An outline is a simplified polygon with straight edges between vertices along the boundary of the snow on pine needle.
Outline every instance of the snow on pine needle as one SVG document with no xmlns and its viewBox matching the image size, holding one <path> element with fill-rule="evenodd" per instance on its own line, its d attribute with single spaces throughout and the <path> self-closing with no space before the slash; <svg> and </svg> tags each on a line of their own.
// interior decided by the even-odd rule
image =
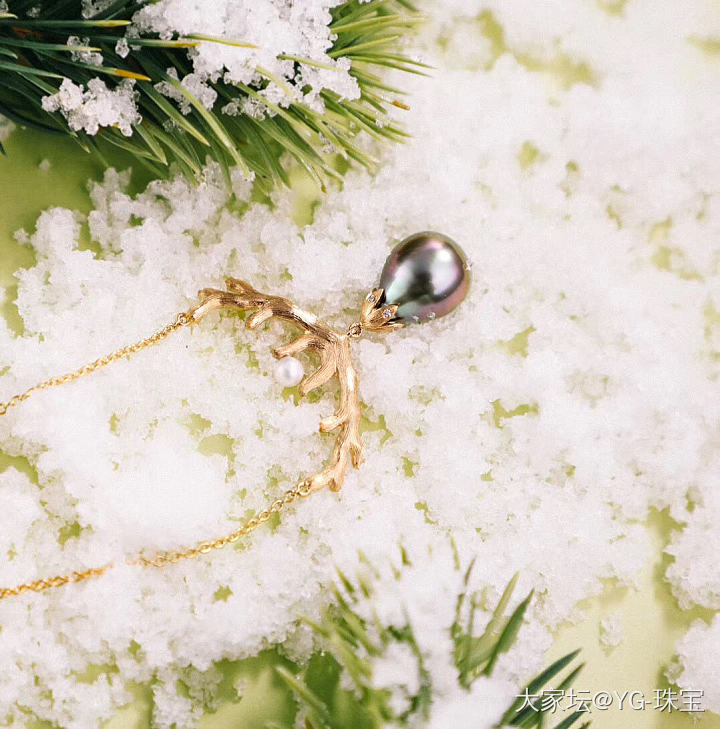
<svg viewBox="0 0 720 729">
<path fill-rule="evenodd" d="M 295 726 L 307 729 L 388 729 L 392 727 L 419 727 L 439 729 L 469 725 L 480 728 L 551 726 L 555 729 L 587 728 L 584 711 L 571 711 L 564 717 L 555 717 L 551 702 L 530 704 L 522 698 L 558 688 L 564 690 L 572 686 L 584 666 L 576 661 L 580 651 L 569 652 L 545 668 L 520 689 L 504 670 L 495 672 L 499 657 L 513 648 L 533 595 L 532 591 L 510 609 L 519 575 L 512 578 L 492 608 L 488 596 L 469 587 L 474 560 L 466 570 L 461 583 L 433 594 L 424 610 L 404 603 L 395 588 L 405 593 L 408 583 L 422 582 L 426 567 L 413 565 L 402 550 L 402 565 L 392 570 L 397 585 L 377 584 L 381 574 L 369 564 L 352 580 L 340 570 L 333 591 L 334 598 L 318 620 L 307 620 L 320 648 L 301 666 L 276 665 L 276 672 L 291 691 L 298 707 Z M 454 606 L 454 621 L 437 632 L 437 613 L 450 617 Z M 458 563 L 452 571 L 458 575 Z"/>
<path fill-rule="evenodd" d="M 267 190 L 277 183 L 287 183 L 288 160 L 300 164 L 321 185 L 352 163 L 371 168 L 377 161 L 356 142 L 360 132 L 380 140 L 402 141 L 407 135 L 389 114 L 392 107 L 402 108 L 401 91 L 388 85 L 380 75 L 387 68 L 422 74 L 425 65 L 403 53 L 401 39 L 420 18 L 407 0 L 316 0 L 292 4 L 281 1 L 226 0 L 198 5 L 184 0 L 93 2 L 51 2 L 42 4 L 18 0 L 0 4 L 0 113 L 22 125 L 73 136 L 86 150 L 98 151 L 107 144 L 129 151 L 157 177 L 167 177 L 166 167 L 173 162 L 191 179 L 198 178 L 209 155 L 227 171 L 236 165 Z"/>
</svg>

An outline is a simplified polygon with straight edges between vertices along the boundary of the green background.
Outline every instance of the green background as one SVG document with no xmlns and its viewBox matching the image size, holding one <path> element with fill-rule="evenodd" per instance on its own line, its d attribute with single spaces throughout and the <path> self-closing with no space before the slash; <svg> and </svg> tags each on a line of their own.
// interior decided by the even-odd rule
<svg viewBox="0 0 720 729">
<path fill-rule="evenodd" d="M 665 513 L 653 513 L 646 524 L 654 546 L 654 559 L 641 574 L 639 590 L 606 584 L 602 595 L 581 605 L 585 617 L 576 625 L 564 625 L 558 630 L 554 646 L 546 657 L 548 662 L 580 646 L 586 666 L 575 685 L 577 690 L 602 691 L 642 691 L 651 698 L 654 689 L 668 686 L 662 674 L 673 657 L 675 642 L 682 637 L 694 619 L 712 620 L 712 611 L 698 609 L 681 612 L 662 578 L 669 558 L 661 552 L 675 526 Z M 70 140 L 17 129 L 6 142 L 7 157 L 0 157 L 0 285 L 6 289 L 6 297 L 0 308 L 1 313 L 16 334 L 22 334 L 22 321 L 14 304 L 17 288 L 12 274 L 19 268 L 33 266 L 34 254 L 29 247 L 18 244 L 12 235 L 22 227 L 31 233 L 40 211 L 57 205 L 87 213 L 91 208 L 86 181 L 103 177 L 103 162 L 86 154 Z M 224 676 L 217 711 L 207 712 L 200 724 L 206 729 L 258 729 L 271 720 L 292 727 L 293 701 L 274 673 L 273 666 L 283 660 L 273 651 L 252 660 L 219 663 Z M 661 714 L 654 710 L 628 711 L 593 712 L 593 726 L 628 729 L 664 728 L 689 729 L 698 717 L 701 729 L 720 729 L 720 717 L 712 714 Z M 135 700 L 104 725 L 108 729 L 142 729 L 151 725 L 152 697 L 150 685 L 133 685 L 132 690 Z M 621 617 L 624 641 L 614 650 L 602 647 L 599 642 L 599 620 L 618 611 Z M 93 681 L 120 680 L 114 667 L 101 666 L 88 669 L 82 680 Z M 0 445 L 0 472 L 11 465 L 30 472 L 30 465 L 3 453 Z M 298 215 L 302 219 L 312 203 L 305 190 L 298 197 Z M 133 160 L 112 154 L 107 160 L 121 169 L 130 166 Z M 141 170 L 133 178 L 134 190 L 142 189 L 149 179 Z M 239 699 L 233 685 L 242 676 L 244 688 L 243 699 Z M 30 720 L 27 727 L 50 727 L 48 723 Z M 50 161 L 49 169 L 39 169 L 43 159 Z M 81 246 L 92 247 L 90 240 L 83 240 Z"/>
</svg>

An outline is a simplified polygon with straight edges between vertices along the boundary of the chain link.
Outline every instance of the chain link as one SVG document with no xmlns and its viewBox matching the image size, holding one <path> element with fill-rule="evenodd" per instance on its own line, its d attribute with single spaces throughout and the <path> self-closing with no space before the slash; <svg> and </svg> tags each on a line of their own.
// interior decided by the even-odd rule
<svg viewBox="0 0 720 729">
<path fill-rule="evenodd" d="M 307 479 L 294 488 L 289 490 L 280 498 L 275 500 L 265 509 L 259 512 L 245 522 L 241 527 L 229 534 L 210 541 L 202 541 L 191 547 L 178 551 L 160 552 L 151 557 L 140 556 L 134 559 L 127 560 L 127 564 L 148 567 L 162 567 L 199 556 L 234 543 L 251 533 L 288 505 L 300 498 L 305 498 L 313 492 Z"/>
<path fill-rule="evenodd" d="M 272 502 L 268 507 L 246 521 L 241 527 L 229 534 L 210 541 L 202 541 L 191 547 L 182 550 L 166 552 L 159 552 L 150 557 L 142 556 L 126 560 L 127 565 L 159 568 L 185 560 L 194 558 L 234 543 L 251 533 L 288 505 L 300 498 L 305 498 L 312 493 L 309 481 L 305 480 L 294 488 L 289 490 L 280 498 Z M 62 587 L 70 583 L 78 583 L 104 574 L 115 566 L 112 562 L 106 565 L 26 583 L 10 588 L 0 588 L 0 600 L 10 597 L 17 596 L 29 591 L 40 593 L 52 588 Z"/>
<path fill-rule="evenodd" d="M 66 575 L 61 575 L 22 584 L 12 588 L 0 588 L 0 600 L 13 596 L 19 595 L 27 591 L 31 591 L 39 593 L 49 589 L 63 586 L 69 583 L 76 583 L 103 574 L 113 567 L 112 563 L 100 567 L 87 569 L 83 571 L 76 571 Z"/>
<path fill-rule="evenodd" d="M 305 480 L 249 519 L 238 529 L 229 534 L 210 541 L 202 541 L 191 547 L 176 551 L 160 552 L 148 557 L 142 555 L 125 561 L 129 565 L 147 567 L 162 567 L 199 556 L 234 543 L 251 533 L 288 505 L 311 494 L 312 490 L 309 480 Z M 0 416 L 4 415 L 12 408 L 27 400 L 33 393 L 72 382 L 96 371 L 118 360 L 136 353 L 163 340 L 175 331 L 191 323 L 193 319 L 186 313 L 180 313 L 173 322 L 145 339 L 124 347 L 66 374 L 50 378 L 13 397 L 8 401 L 0 404 Z M 30 591 L 40 593 L 50 589 L 84 581 L 104 574 L 114 567 L 113 562 L 102 566 L 20 584 L 11 588 L 0 588 L 0 600 Z"/>
<path fill-rule="evenodd" d="M 191 320 L 186 313 L 179 313 L 174 321 L 152 335 L 138 342 L 128 345 L 70 372 L 57 376 L 52 377 L 31 387 L 23 393 L 13 396 L 9 401 L 0 403 L 0 416 L 5 415 L 12 408 L 27 400 L 33 393 L 73 382 L 106 366 L 123 358 L 128 357 L 144 349 L 162 341 L 175 331 L 189 324 Z"/>
</svg>

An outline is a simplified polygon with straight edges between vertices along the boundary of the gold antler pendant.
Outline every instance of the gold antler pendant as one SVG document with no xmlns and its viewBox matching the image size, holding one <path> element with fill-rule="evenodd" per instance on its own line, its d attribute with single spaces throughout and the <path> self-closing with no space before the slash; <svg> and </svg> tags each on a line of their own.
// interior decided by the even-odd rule
<svg viewBox="0 0 720 729">
<path fill-rule="evenodd" d="M 313 315 L 297 307 L 288 299 L 260 292 L 246 282 L 232 278 L 226 279 L 226 290 L 204 289 L 200 291 L 198 304 L 159 331 L 140 342 L 123 347 L 76 370 L 44 381 L 0 404 L 0 417 L 35 393 L 53 387 L 65 385 L 161 341 L 180 328 L 198 322 L 212 311 L 226 308 L 252 312 L 246 319 L 247 329 L 254 330 L 273 317 L 296 325 L 302 332 L 296 339 L 273 350 L 274 356 L 281 360 L 307 350 L 315 350 L 320 356 L 320 366 L 298 383 L 302 397 L 337 376 L 339 387 L 339 405 L 334 414 L 321 420 L 319 428 L 321 432 L 338 432 L 329 464 L 316 474 L 303 480 L 229 534 L 177 550 L 127 558 L 127 564 L 149 567 L 163 567 L 225 547 L 250 534 L 291 503 L 327 486 L 331 491 L 340 491 L 350 462 L 356 469 L 361 462 L 363 449 L 359 428 L 361 413 L 357 374 L 351 359 L 350 341 L 361 336 L 364 331 L 386 332 L 401 328 L 406 320 L 424 321 L 449 313 L 465 298 L 469 283 L 469 268 L 462 252 L 452 240 L 438 233 L 424 232 L 408 237 L 393 249 L 384 266 L 378 287 L 367 294 L 363 303 L 360 321 L 351 324 L 345 333 L 336 331 Z M 111 563 L 49 578 L 38 579 L 12 587 L 0 588 L 0 600 L 30 591 L 39 592 L 99 576 L 113 567 Z"/>
<path fill-rule="evenodd" d="M 416 320 L 431 319 L 449 312 L 465 297 L 469 281 L 468 266 L 461 251 L 452 240 L 438 233 L 425 232 L 408 237 L 391 252 L 381 273 L 381 287 L 369 292 L 363 304 L 360 322 L 353 323 L 345 333 L 339 333 L 313 315 L 299 308 L 287 299 L 259 292 L 247 282 L 232 278 L 226 279 L 226 291 L 205 288 L 199 292 L 200 302 L 186 314 L 190 322 L 197 322 L 213 310 L 224 308 L 255 311 L 247 318 L 246 327 L 252 331 L 273 317 L 297 325 L 304 333 L 294 340 L 273 350 L 273 355 L 280 359 L 308 350 L 318 351 L 321 363 L 316 371 L 304 377 L 298 387 L 302 397 L 337 376 L 340 390 L 340 404 L 333 415 L 322 420 L 319 427 L 321 432 L 338 431 L 331 461 L 325 468 L 303 482 L 313 491 L 327 487 L 334 491 L 341 490 L 349 463 L 358 468 L 362 458 L 362 444 L 359 429 L 361 414 L 357 374 L 352 363 L 349 340 L 361 336 L 363 331 L 386 332 L 401 328 L 405 319 Z"/>
<path fill-rule="evenodd" d="M 246 282 L 229 277 L 226 281 L 227 290 L 204 289 L 199 292 L 200 303 L 187 313 L 189 321 L 198 321 L 212 311 L 218 309 L 254 310 L 246 320 L 247 329 L 254 330 L 270 319 L 275 318 L 294 324 L 305 332 L 292 341 L 273 350 L 273 354 L 278 360 L 308 350 L 315 350 L 320 356 L 320 366 L 300 382 L 298 389 L 302 397 L 325 384 L 334 376 L 338 378 L 340 397 L 339 406 L 334 414 L 323 419 L 318 426 L 321 432 L 339 431 L 330 463 L 322 470 L 306 480 L 312 491 L 327 487 L 336 492 L 342 487 L 349 461 L 356 469 L 362 460 L 362 445 L 359 429 L 361 410 L 358 393 L 358 377 L 351 358 L 349 339 L 360 334 L 363 324 L 354 325 L 346 334 L 337 332 L 312 314 L 297 307 L 288 299 L 260 292 Z"/>
</svg>

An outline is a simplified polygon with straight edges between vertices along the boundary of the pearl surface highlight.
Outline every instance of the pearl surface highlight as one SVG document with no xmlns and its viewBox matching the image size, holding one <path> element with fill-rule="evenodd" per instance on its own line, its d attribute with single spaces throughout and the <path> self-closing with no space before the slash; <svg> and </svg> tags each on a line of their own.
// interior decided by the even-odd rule
<svg viewBox="0 0 720 729">
<path fill-rule="evenodd" d="M 380 279 L 380 286 L 384 291 L 384 304 L 399 306 L 395 317 L 400 320 L 420 321 L 429 320 L 448 314 L 466 297 L 470 280 L 470 272 L 464 253 L 454 241 L 441 233 L 426 231 L 409 236 L 395 247 L 386 261 Z"/>
<path fill-rule="evenodd" d="M 296 357 L 288 356 L 279 360 L 275 366 L 274 375 L 277 382 L 284 387 L 293 387 L 299 384 L 304 376 L 304 369 L 302 364 Z"/>
</svg>

